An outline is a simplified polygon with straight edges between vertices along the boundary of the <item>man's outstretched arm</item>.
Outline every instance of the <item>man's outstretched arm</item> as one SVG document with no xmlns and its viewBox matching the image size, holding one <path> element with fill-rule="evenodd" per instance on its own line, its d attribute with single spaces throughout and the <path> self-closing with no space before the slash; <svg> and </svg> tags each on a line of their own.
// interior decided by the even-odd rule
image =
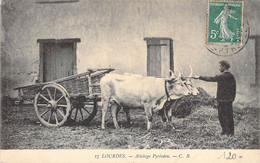
<svg viewBox="0 0 260 163">
<path fill-rule="evenodd" d="M 212 76 L 214 77 L 204 76 L 195 76 L 192 78 L 197 79 L 198 79 L 210 82 L 216 82 L 220 80 L 218 79 L 220 79 L 222 75 L 220 74 L 221 75 Z"/>
</svg>

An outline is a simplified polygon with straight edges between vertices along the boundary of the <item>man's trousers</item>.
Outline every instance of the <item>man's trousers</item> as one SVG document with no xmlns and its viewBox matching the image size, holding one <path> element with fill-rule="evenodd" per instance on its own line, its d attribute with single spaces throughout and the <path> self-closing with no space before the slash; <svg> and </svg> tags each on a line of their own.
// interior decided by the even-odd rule
<svg viewBox="0 0 260 163">
<path fill-rule="evenodd" d="M 234 127 L 233 112 L 232 103 L 234 102 L 230 101 L 226 101 L 224 102 L 222 101 L 218 101 L 218 115 L 219 119 L 222 129 L 222 134 L 233 135 L 234 135 Z"/>
</svg>

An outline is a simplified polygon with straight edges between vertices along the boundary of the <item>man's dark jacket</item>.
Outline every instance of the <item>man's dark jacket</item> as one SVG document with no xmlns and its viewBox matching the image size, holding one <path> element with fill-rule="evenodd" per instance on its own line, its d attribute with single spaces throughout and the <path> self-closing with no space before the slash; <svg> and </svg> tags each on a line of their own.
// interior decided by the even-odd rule
<svg viewBox="0 0 260 163">
<path fill-rule="evenodd" d="M 199 79 L 206 81 L 215 82 L 217 82 L 217 100 L 220 101 L 234 101 L 236 94 L 236 82 L 234 77 L 230 72 L 226 71 L 220 74 L 213 77 L 200 76 Z"/>
</svg>

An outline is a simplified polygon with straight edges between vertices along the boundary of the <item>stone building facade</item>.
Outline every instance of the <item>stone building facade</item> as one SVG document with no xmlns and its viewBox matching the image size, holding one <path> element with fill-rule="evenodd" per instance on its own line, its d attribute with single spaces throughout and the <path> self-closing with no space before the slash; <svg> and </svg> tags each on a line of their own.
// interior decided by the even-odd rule
<svg viewBox="0 0 260 163">
<path fill-rule="evenodd" d="M 59 77 L 54 75 L 60 74 L 67 75 L 84 72 L 89 68 L 103 68 L 110 67 L 115 68 L 117 73 L 134 73 L 146 75 L 155 71 L 148 68 L 153 62 L 147 55 L 157 50 L 162 56 L 166 54 L 166 58 L 161 57 L 160 71 L 154 73 L 164 76 L 167 68 L 172 69 L 182 68 L 185 74 L 189 73 L 189 65 L 193 67 L 193 72 L 198 75 L 214 75 L 218 73 L 218 61 L 224 59 L 231 62 L 231 70 L 235 76 L 239 85 L 238 90 L 250 89 L 251 84 L 259 85 L 259 74 L 256 68 L 258 63 L 255 57 L 259 55 L 260 43 L 259 39 L 260 33 L 260 4 L 258 0 L 245 0 L 244 10 L 250 29 L 250 38 L 244 48 L 237 54 L 226 57 L 217 56 L 209 52 L 205 47 L 207 0 L 118 0 L 3 0 L 1 6 L 2 15 L 1 38 L 1 69 L 2 94 L 13 97 L 17 97 L 17 92 L 12 89 L 20 85 L 34 84 L 40 76 L 46 76 L 39 79 L 43 82 Z M 55 64 L 59 64 L 68 69 L 65 73 L 58 67 L 49 70 L 57 73 L 48 76 L 43 73 L 43 67 L 51 67 Z M 215 90 L 216 84 L 197 81 L 197 85 L 210 90 Z M 51 57 L 44 60 L 42 57 L 49 49 L 53 54 L 59 51 L 55 58 Z M 160 47 L 153 47 L 153 42 Z M 69 58 L 68 61 L 61 58 Z"/>
</svg>

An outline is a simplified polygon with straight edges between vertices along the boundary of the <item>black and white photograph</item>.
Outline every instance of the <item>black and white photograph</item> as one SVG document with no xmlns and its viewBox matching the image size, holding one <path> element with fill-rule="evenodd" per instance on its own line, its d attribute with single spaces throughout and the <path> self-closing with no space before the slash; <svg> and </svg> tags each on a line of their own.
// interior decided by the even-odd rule
<svg viewBox="0 0 260 163">
<path fill-rule="evenodd" d="M 260 0 L 115 0 L 1 0 L 1 89 L 0 162 L 57 162 L 56 157 L 61 157 L 63 162 L 149 162 L 153 161 L 176 162 L 203 162 L 204 158 L 213 155 L 213 162 L 233 161 L 238 162 L 260 162 L 260 122 L 260 105 L 259 101 L 260 89 Z M 83 152 L 81 156 L 73 152 Z M 27 150 L 28 158 L 23 155 Z M 51 151 L 58 152 L 55 156 Z"/>
</svg>

